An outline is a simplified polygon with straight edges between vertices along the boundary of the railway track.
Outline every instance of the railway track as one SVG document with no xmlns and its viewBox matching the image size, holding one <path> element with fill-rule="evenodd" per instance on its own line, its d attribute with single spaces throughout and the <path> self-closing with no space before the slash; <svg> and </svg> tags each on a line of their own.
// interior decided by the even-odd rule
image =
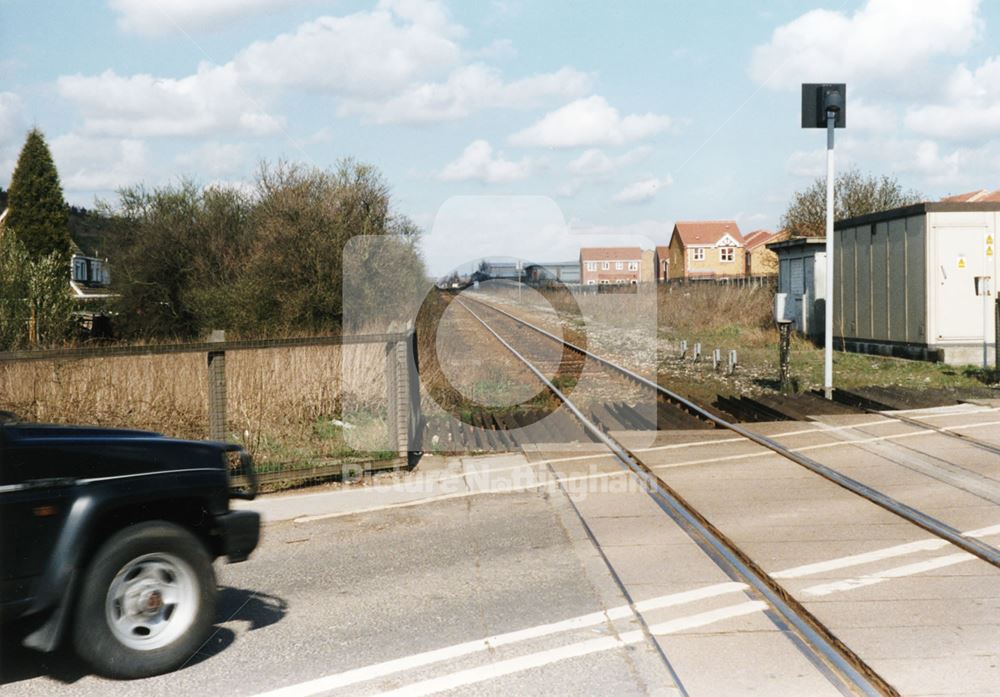
<svg viewBox="0 0 1000 697">
<path fill-rule="evenodd" d="M 586 357 L 619 378 L 627 380 L 655 394 L 658 400 L 672 405 L 688 414 L 699 418 L 710 427 L 726 429 L 782 457 L 867 500 L 1000 569 L 1000 550 L 979 540 L 965 537 L 955 528 L 923 512 L 798 452 L 792 450 L 772 438 L 753 432 L 714 413 L 630 370 L 571 343 L 492 304 L 470 298 L 457 301 L 480 323 L 524 363 L 569 410 L 578 420 L 587 417 L 536 366 L 532 365 L 529 358 L 515 351 L 470 305 L 474 306 L 482 312 L 536 336 L 559 343 L 570 350 Z M 603 443 L 612 429 L 591 414 L 590 422 L 603 434 L 596 439 Z M 584 430 L 594 436 L 593 431 L 584 425 Z"/>
<path fill-rule="evenodd" d="M 795 645 L 808 648 L 810 660 L 836 675 L 844 692 L 866 694 L 897 694 L 893 687 L 847 646 L 761 566 L 657 474 L 641 458 L 642 449 L 627 445 L 613 432 L 635 420 L 622 416 L 629 402 L 580 398 L 576 391 L 562 389 L 558 368 L 552 360 L 551 344 L 544 352 L 541 345 L 556 343 L 605 373 L 604 387 L 596 389 L 597 398 L 608 394 L 626 394 L 623 385 L 656 405 L 655 418 L 658 428 L 670 418 L 694 419 L 701 429 L 726 429 L 811 472 L 876 506 L 1000 569 L 1000 551 L 969 533 L 968 537 L 950 525 L 785 446 L 775 440 L 750 431 L 718 413 L 706 409 L 640 375 L 569 342 L 498 307 L 473 298 L 456 298 L 476 326 L 517 359 L 562 406 L 551 417 L 548 436 L 535 441 L 530 429 L 546 422 L 528 417 L 498 416 L 492 427 L 516 440 L 519 429 L 529 434 L 524 440 L 529 444 L 557 442 L 571 432 L 579 434 L 576 439 L 602 445 L 621 467 L 640 481 L 657 505 L 675 522 L 731 577 L 747 584 L 761 601 L 767 604 L 780 626 L 792 628 Z M 845 406 L 842 413 L 862 413 L 859 409 Z"/>
<path fill-rule="evenodd" d="M 529 369 L 535 376 L 561 403 L 567 412 L 592 439 L 606 447 L 622 467 L 640 480 L 657 505 L 689 535 L 730 577 L 746 583 L 752 595 L 766 604 L 795 637 L 795 643 L 815 664 L 824 666 L 827 672 L 845 693 L 872 695 L 897 695 L 897 691 L 837 637 L 822 623 L 724 534 L 706 519 L 677 492 L 645 465 L 641 459 L 612 435 L 606 425 L 583 411 L 547 376 L 546 372 L 507 339 L 483 316 L 492 310 L 495 314 L 491 321 L 501 316 L 527 329 L 529 325 L 503 311 L 483 303 L 457 301 L 498 342 Z M 602 359 L 598 359 L 603 366 L 653 390 L 644 378 Z M 714 427 L 718 422 L 706 414 L 702 419 Z M 673 395 L 669 403 L 687 401 Z M 553 338 L 550 334 L 536 327 L 534 331 Z"/>
</svg>

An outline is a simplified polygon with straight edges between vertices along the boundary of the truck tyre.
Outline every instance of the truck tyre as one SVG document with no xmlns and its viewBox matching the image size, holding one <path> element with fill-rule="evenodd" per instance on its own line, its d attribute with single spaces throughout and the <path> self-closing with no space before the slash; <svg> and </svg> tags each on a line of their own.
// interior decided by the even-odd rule
<svg viewBox="0 0 1000 697">
<path fill-rule="evenodd" d="M 206 639 L 214 621 L 217 589 L 211 558 L 200 540 L 183 527 L 163 520 L 132 525 L 116 533 L 103 544 L 87 567 L 74 613 L 73 638 L 76 652 L 99 673 L 108 677 L 132 679 L 151 676 L 178 668 L 198 650 Z"/>
</svg>

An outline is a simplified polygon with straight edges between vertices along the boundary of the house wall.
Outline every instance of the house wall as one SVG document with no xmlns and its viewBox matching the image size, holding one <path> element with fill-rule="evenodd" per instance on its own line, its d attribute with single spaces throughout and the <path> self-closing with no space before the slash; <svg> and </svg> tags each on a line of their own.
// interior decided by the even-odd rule
<svg viewBox="0 0 1000 697">
<path fill-rule="evenodd" d="M 773 275 L 778 273 L 778 259 L 777 255 L 762 244 L 749 252 L 749 274 L 754 276 L 761 275 Z"/>
<path fill-rule="evenodd" d="M 580 272 L 582 285 L 615 284 L 623 283 L 628 284 L 640 282 L 642 262 L 641 258 L 623 259 L 612 259 L 608 260 L 602 259 L 587 259 L 581 254 Z M 596 270 L 590 270 L 586 265 L 591 262 L 596 264 Z M 636 269 L 631 271 L 627 268 L 630 262 L 636 264 Z M 622 261 L 622 269 L 617 269 L 615 264 Z M 608 269 L 603 268 L 604 263 L 608 263 Z"/>
<path fill-rule="evenodd" d="M 686 264 L 683 244 L 680 240 L 679 235 L 674 234 L 671 239 L 669 246 L 669 258 L 668 273 L 670 279 L 677 279 L 684 278 L 686 274 Z"/>
<path fill-rule="evenodd" d="M 702 247 L 704 254 L 704 260 L 696 260 L 694 256 L 696 247 L 685 248 L 686 277 L 703 275 L 726 276 L 741 276 L 745 274 L 745 249 L 741 247 L 733 247 L 733 261 L 725 262 L 721 260 L 721 254 L 722 248 L 716 247 Z"/>
<path fill-rule="evenodd" d="M 640 281 L 644 283 L 652 283 L 656 277 L 656 258 L 655 250 L 643 250 L 640 267 Z"/>
</svg>

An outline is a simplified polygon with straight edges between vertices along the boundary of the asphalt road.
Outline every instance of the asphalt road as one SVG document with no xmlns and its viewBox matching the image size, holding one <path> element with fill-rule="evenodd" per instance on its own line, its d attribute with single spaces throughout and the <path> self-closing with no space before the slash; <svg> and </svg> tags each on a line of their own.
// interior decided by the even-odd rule
<svg viewBox="0 0 1000 697">
<path fill-rule="evenodd" d="M 385 487 L 263 499 L 250 503 L 267 517 L 262 544 L 247 563 L 216 566 L 222 593 L 215 634 L 183 670 L 130 684 L 93 677 L 68 651 L 46 656 L 5 641 L 0 652 L 0 686 L 6 695 L 158 695 L 219 694 L 303 697 L 310 695 L 593 695 L 838 695 L 838 682 L 802 650 L 772 613 L 718 567 L 607 457 L 581 447 L 580 453 L 531 451 L 532 465 L 521 454 L 421 463 L 428 480 L 414 490 Z M 722 432 L 675 432 L 663 444 L 641 451 L 644 459 L 905 695 L 1000 695 L 1000 573 L 885 511 L 775 456 L 762 456 Z M 896 425 L 768 425 L 776 436 L 905 500 L 929 506 L 960 529 L 993 544 L 1000 544 L 1000 515 L 988 487 L 1000 480 L 998 461 L 958 447 L 940 434 L 906 435 Z M 953 426 L 994 433 L 994 412 L 944 417 Z"/>
<path fill-rule="evenodd" d="M 92 675 L 66 651 L 48 656 L 24 649 L 7 640 L 3 647 L 0 680 L 5 697 L 24 695 L 121 695 L 254 694 L 508 632 L 582 616 L 625 603 L 586 539 L 564 525 L 565 505 L 542 490 L 441 502 L 434 505 L 296 524 L 290 521 L 268 524 L 261 547 L 247 563 L 216 566 L 222 593 L 215 635 L 182 671 L 137 682 L 112 682 Z M 668 669 L 651 643 L 639 642 L 487 680 L 476 674 L 467 675 L 453 694 L 567 694 L 676 695 Z M 380 679 L 351 682 L 337 694 L 374 694 L 465 670 L 481 670 L 503 660 L 597 639 L 613 641 L 617 633 L 636 630 L 635 620 L 596 621 L 549 636 L 531 637 L 485 651 L 485 643 L 467 656 L 453 648 L 445 659 L 421 668 L 419 659 Z"/>
</svg>

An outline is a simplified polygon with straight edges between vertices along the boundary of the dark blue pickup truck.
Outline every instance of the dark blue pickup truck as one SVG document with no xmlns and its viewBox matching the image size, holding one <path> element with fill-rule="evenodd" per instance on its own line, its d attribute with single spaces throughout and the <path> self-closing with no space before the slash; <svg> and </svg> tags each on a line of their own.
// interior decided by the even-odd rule
<svg viewBox="0 0 1000 697">
<path fill-rule="evenodd" d="M 260 518 L 255 512 L 230 510 L 230 498 L 254 498 L 257 484 L 249 455 L 233 444 L 177 440 L 148 432 L 86 427 L 44 425 L 18 422 L 13 415 L 0 413 L 0 623 L 18 633 L 26 646 L 51 652 L 65 639 L 97 672 L 111 677 L 136 678 L 167 672 L 183 664 L 205 641 L 213 624 L 217 589 L 212 560 L 224 556 L 231 562 L 245 561 L 259 541 Z"/>
</svg>

